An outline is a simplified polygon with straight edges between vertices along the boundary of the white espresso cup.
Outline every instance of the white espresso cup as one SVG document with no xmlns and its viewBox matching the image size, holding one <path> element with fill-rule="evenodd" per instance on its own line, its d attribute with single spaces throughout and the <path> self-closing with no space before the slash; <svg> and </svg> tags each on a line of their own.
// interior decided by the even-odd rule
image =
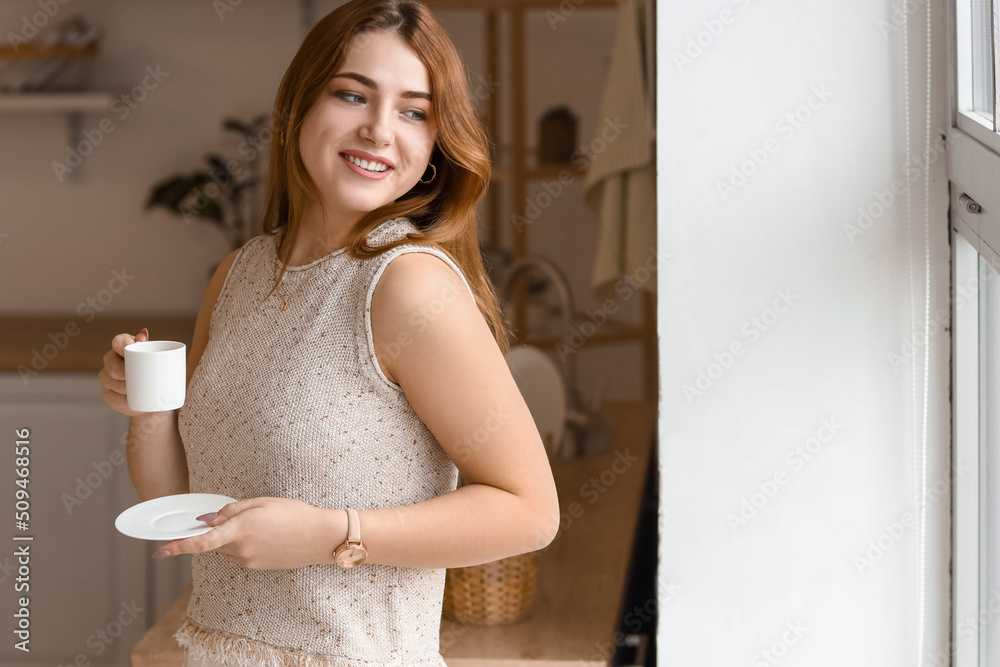
<svg viewBox="0 0 1000 667">
<path fill-rule="evenodd" d="M 174 410 L 183 406 L 185 400 L 186 378 L 186 347 L 184 343 L 164 340 L 135 342 L 124 347 L 127 404 L 130 409 L 139 412 L 153 412 Z"/>
</svg>

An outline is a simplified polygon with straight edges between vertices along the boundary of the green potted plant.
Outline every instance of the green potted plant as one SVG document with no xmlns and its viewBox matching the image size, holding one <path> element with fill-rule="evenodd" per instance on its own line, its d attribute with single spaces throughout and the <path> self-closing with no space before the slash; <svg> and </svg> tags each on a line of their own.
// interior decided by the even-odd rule
<svg viewBox="0 0 1000 667">
<path fill-rule="evenodd" d="M 166 177 L 152 186 L 145 208 L 163 207 L 182 218 L 188 223 L 199 219 L 216 225 L 230 238 L 230 246 L 234 250 L 245 244 L 252 232 L 247 223 L 255 223 L 260 200 L 258 193 L 260 182 L 259 166 L 260 158 L 271 138 L 266 115 L 260 115 L 248 124 L 232 118 L 224 119 L 223 128 L 241 135 L 242 140 L 237 148 L 238 157 L 225 161 L 216 153 L 205 154 L 208 169 L 198 169 L 186 174 L 176 174 Z"/>
</svg>

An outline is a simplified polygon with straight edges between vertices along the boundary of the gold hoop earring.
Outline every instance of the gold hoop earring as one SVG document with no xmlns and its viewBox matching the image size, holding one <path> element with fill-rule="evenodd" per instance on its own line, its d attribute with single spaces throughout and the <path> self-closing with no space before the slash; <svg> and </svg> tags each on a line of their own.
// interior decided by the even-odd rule
<svg viewBox="0 0 1000 667">
<path fill-rule="evenodd" d="M 434 164 L 429 162 L 429 166 L 432 168 L 433 172 L 432 178 L 426 181 L 419 179 L 417 180 L 421 183 L 425 183 L 426 184 L 431 182 L 435 179 L 436 175 L 436 168 Z"/>
<path fill-rule="evenodd" d="M 283 147 L 285 144 L 284 130 L 280 134 L 280 142 Z"/>
</svg>

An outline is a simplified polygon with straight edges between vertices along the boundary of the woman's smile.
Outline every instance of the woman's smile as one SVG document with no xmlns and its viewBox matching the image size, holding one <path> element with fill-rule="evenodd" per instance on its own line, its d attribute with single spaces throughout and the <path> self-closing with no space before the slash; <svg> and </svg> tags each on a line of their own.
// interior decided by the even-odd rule
<svg viewBox="0 0 1000 667">
<path fill-rule="evenodd" d="M 367 161 L 354 155 L 350 155 L 342 152 L 338 154 L 341 160 L 353 171 L 366 178 L 374 180 L 380 180 L 386 177 L 394 168 L 385 162 L 377 161 Z M 364 163 L 366 167 L 361 166 Z"/>
</svg>

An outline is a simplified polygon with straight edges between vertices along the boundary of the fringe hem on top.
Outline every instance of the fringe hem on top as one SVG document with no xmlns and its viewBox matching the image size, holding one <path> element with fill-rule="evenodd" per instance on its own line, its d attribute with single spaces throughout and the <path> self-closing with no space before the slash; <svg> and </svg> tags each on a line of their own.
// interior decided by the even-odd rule
<svg viewBox="0 0 1000 667">
<path fill-rule="evenodd" d="M 448 667 L 440 657 L 415 661 L 383 663 L 351 658 L 334 658 L 286 649 L 246 637 L 230 635 L 221 631 L 204 629 L 185 616 L 180 627 L 172 635 L 188 652 L 195 659 L 207 659 L 228 665 L 240 667 L 405 667 Z"/>
</svg>

